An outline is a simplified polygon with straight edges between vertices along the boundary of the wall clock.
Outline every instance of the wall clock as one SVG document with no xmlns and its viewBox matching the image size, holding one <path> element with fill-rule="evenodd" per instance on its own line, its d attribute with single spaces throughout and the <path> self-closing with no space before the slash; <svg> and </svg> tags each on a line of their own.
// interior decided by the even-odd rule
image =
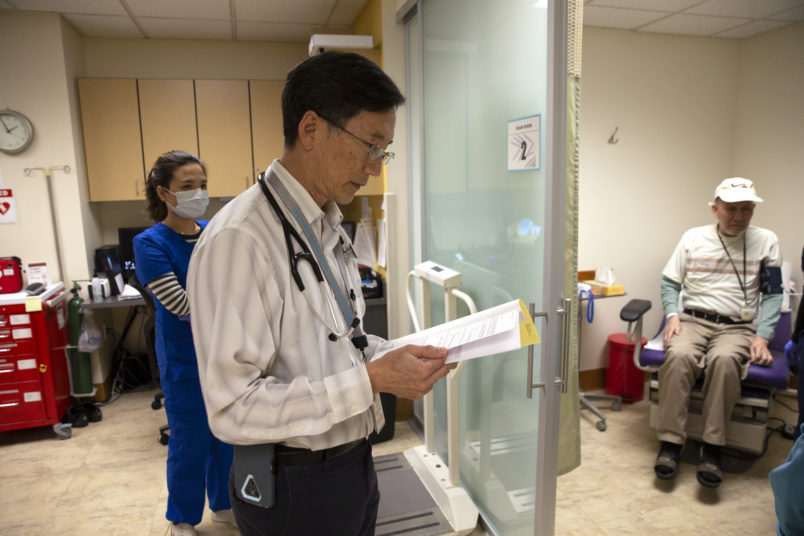
<svg viewBox="0 0 804 536">
<path fill-rule="evenodd" d="M 33 126 L 29 119 L 23 114 L 7 108 L 0 111 L 0 151 L 9 154 L 17 154 L 22 152 L 29 148 L 34 138 L 34 131 Z"/>
</svg>

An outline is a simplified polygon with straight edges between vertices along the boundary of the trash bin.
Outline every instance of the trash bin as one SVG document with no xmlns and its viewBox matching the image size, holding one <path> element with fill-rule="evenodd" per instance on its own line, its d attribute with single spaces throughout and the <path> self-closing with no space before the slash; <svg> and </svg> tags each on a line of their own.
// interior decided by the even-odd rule
<svg viewBox="0 0 804 536">
<path fill-rule="evenodd" d="M 633 364 L 634 342 L 628 342 L 626 333 L 618 333 L 608 336 L 608 365 L 606 373 L 606 382 L 605 393 L 612 395 L 621 396 L 624 402 L 639 402 L 643 397 L 645 373 Z M 647 343 L 647 339 L 642 336 L 642 348 Z"/>
</svg>

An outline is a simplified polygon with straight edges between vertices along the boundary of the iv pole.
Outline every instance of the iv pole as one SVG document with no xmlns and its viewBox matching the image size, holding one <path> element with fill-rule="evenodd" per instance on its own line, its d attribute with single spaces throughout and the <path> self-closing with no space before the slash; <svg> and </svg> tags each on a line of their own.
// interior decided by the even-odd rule
<svg viewBox="0 0 804 536">
<path fill-rule="evenodd" d="M 61 236 L 57 216 L 57 210 L 53 192 L 52 181 L 52 171 L 61 171 L 66 174 L 69 174 L 71 169 L 68 164 L 63 166 L 38 167 L 30 168 L 25 168 L 23 172 L 27 177 L 31 177 L 34 171 L 43 171 L 46 178 L 47 184 L 54 238 L 59 272 L 59 276 L 62 281 L 65 279 L 61 250 Z"/>
</svg>

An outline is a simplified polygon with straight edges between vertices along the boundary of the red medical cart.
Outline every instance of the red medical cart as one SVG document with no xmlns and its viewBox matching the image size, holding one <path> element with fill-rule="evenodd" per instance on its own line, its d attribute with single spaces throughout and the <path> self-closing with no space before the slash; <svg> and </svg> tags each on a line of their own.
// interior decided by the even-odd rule
<svg viewBox="0 0 804 536">
<path fill-rule="evenodd" d="M 67 345 L 67 303 L 69 294 L 64 292 L 63 283 L 48 286 L 45 292 L 37 296 L 29 296 L 24 292 L 0 295 L 0 431 L 51 425 L 55 433 L 62 439 L 70 438 L 71 427 L 60 422 L 71 405 L 71 386 L 65 349 Z"/>
</svg>

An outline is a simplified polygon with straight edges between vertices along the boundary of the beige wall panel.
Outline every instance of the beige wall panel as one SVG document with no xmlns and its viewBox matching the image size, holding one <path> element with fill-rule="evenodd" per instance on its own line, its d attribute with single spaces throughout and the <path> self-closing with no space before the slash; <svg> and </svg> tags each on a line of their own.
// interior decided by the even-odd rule
<svg viewBox="0 0 804 536">
<path fill-rule="evenodd" d="M 252 128 L 252 138 L 255 168 L 260 172 L 265 170 L 274 159 L 283 156 L 284 142 L 281 103 L 281 94 L 284 87 L 284 80 L 253 80 L 249 82 L 250 88 Z"/>
<path fill-rule="evenodd" d="M 198 146 L 196 125 L 194 87 L 192 80 L 164 80 L 142 79 L 138 81 L 144 162 L 147 173 L 160 155 L 168 151 L 179 149 L 198 155 Z"/>
<path fill-rule="evenodd" d="M 91 201 L 106 201 L 144 199 L 144 172 L 137 98 L 136 79 L 78 79 L 88 180 Z"/>
<path fill-rule="evenodd" d="M 198 125 L 199 155 L 207 166 L 209 182 L 209 197 L 228 197 L 238 195 L 254 182 L 252 159 L 248 80 L 196 80 L 196 105 Z"/>
</svg>

